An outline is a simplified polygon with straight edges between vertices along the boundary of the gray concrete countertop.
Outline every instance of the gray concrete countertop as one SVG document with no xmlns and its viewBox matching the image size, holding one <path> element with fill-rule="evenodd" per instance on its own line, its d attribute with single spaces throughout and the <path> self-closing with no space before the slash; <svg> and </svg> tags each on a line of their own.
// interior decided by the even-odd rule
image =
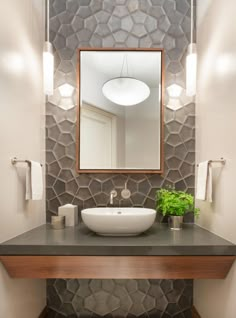
<svg viewBox="0 0 236 318">
<path fill-rule="evenodd" d="M 171 231 L 166 224 L 154 224 L 148 231 L 137 237 L 105 237 L 99 236 L 87 229 L 83 223 L 75 227 L 68 227 L 62 230 L 53 230 L 49 224 L 45 224 L 1 244 L 0 245 L 0 255 L 72 255 L 88 255 L 92 256 L 101 255 L 107 256 L 114 255 L 165 255 L 236 255 L 236 245 L 217 236 L 210 232 L 195 225 L 184 225 L 183 231 Z"/>
</svg>

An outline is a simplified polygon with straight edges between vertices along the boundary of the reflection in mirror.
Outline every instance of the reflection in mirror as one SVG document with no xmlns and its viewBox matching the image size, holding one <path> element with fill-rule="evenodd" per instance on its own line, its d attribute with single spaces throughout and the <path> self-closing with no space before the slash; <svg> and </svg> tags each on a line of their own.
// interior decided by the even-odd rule
<svg viewBox="0 0 236 318">
<path fill-rule="evenodd" d="M 162 103 L 162 50 L 114 50 L 102 49 L 93 50 L 81 49 L 79 53 L 79 99 L 78 138 L 77 142 L 78 148 L 78 171 L 89 172 L 111 172 L 115 170 L 119 172 L 161 172 L 162 166 L 162 124 L 163 120 Z"/>
</svg>

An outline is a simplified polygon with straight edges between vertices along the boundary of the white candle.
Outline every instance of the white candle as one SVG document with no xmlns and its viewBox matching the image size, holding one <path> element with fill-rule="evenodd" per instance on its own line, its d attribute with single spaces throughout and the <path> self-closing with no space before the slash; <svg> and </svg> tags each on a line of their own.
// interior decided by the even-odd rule
<svg viewBox="0 0 236 318">
<path fill-rule="evenodd" d="M 65 224 L 67 226 L 76 226 L 74 225 L 78 224 L 78 206 L 70 204 L 67 204 L 60 207 L 59 207 L 58 211 L 58 215 L 63 216 L 65 216 L 66 219 Z"/>
</svg>

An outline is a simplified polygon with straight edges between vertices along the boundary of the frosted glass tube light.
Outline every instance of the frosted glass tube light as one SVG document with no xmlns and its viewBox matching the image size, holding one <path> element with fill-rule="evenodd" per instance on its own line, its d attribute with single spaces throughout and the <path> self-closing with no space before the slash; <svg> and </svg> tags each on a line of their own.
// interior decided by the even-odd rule
<svg viewBox="0 0 236 318">
<path fill-rule="evenodd" d="M 45 42 L 43 56 L 43 79 L 44 89 L 44 93 L 49 96 L 49 95 L 53 95 L 54 85 L 54 59 L 52 46 L 50 42 Z"/>
</svg>

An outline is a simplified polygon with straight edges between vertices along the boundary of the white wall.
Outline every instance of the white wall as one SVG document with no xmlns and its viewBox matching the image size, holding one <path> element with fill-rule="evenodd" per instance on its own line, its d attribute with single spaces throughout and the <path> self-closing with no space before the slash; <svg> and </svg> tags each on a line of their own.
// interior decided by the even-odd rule
<svg viewBox="0 0 236 318">
<path fill-rule="evenodd" d="M 44 8 L 43 1 L 33 0 L 6 0 L 0 2 L 0 121 L 0 143 L 1 147 L 0 164 L 0 208 L 1 212 L 0 233 L 0 242 L 4 241 L 31 229 L 45 222 L 45 200 L 27 203 L 24 198 L 25 186 L 25 165 L 11 166 L 10 157 L 16 156 L 44 162 L 44 120 L 43 116 L 44 108 L 44 98 L 42 88 L 42 49 L 44 37 Z M 4 268 L 0 264 L 0 317 L 9 318 L 23 317 L 28 318 L 36 318 L 45 305 L 45 280 L 14 280 L 9 278 Z"/>
<path fill-rule="evenodd" d="M 201 209 L 201 215 L 198 223 L 203 227 L 231 241 L 236 243 L 236 233 L 235 229 L 236 221 L 235 199 L 236 161 L 236 149 L 235 145 L 236 135 L 236 86 L 236 27 L 235 20 L 236 4 L 235 0 L 198 0 L 198 26 L 197 30 L 199 65 L 197 101 L 196 105 L 197 115 L 197 127 L 196 140 L 197 162 L 223 157 L 227 160 L 225 167 L 214 168 L 214 204 L 202 203 L 196 203 Z M 194 302 L 202 318 L 235 318 L 236 306 L 236 263 L 227 278 L 223 280 L 194 281 Z"/>
</svg>

